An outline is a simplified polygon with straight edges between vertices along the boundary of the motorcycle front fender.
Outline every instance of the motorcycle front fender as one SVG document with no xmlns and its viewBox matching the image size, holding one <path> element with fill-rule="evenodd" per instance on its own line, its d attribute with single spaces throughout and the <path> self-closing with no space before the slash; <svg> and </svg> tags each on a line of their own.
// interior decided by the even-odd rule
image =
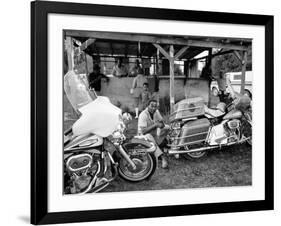
<svg viewBox="0 0 281 226">
<path fill-rule="evenodd" d="M 132 150 L 139 152 L 144 152 L 144 151 L 148 153 L 154 153 L 156 150 L 156 146 L 153 142 L 146 140 L 134 137 L 128 142 L 123 144 L 123 146 L 127 151 Z"/>
</svg>

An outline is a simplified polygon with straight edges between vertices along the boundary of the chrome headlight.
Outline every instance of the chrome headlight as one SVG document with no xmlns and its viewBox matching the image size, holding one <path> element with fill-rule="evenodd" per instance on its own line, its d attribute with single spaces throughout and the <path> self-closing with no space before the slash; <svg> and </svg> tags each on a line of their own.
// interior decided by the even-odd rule
<svg viewBox="0 0 281 226">
<path fill-rule="evenodd" d="M 120 139 L 122 136 L 122 134 L 120 130 L 115 130 L 117 131 L 114 131 L 112 135 L 113 139 Z"/>
</svg>

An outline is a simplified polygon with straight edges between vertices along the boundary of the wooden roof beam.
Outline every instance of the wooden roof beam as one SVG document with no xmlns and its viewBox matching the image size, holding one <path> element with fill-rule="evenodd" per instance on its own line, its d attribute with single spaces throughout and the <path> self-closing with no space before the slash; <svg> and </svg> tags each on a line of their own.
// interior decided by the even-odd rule
<svg viewBox="0 0 281 226">
<path fill-rule="evenodd" d="M 242 64 L 243 59 L 242 58 L 242 57 L 238 51 L 235 51 L 233 52 L 234 54 L 241 64 Z"/>
<path fill-rule="evenodd" d="M 170 60 L 170 56 L 169 53 L 168 53 L 158 44 L 154 44 L 153 42 L 153 44 L 165 57 L 169 60 Z"/>
<path fill-rule="evenodd" d="M 65 31 L 65 32 L 67 36 L 78 37 L 86 37 L 98 39 L 116 40 L 120 40 L 138 42 L 144 42 L 162 44 L 168 44 L 181 45 L 198 47 L 215 48 L 221 48 L 237 50 L 247 50 L 249 46 L 241 45 L 237 45 L 228 43 L 224 43 L 212 41 L 204 41 L 194 40 L 182 38 L 176 37 L 178 38 L 159 36 L 132 34 L 119 33 L 109 32 L 83 31 L 71 30 L 67 30 L 69 31 Z"/>
<path fill-rule="evenodd" d="M 184 54 L 189 47 L 190 46 L 186 46 L 182 48 L 175 54 L 174 59 L 177 60 Z"/>
<path fill-rule="evenodd" d="M 83 43 L 82 44 L 80 47 L 80 51 L 83 51 L 89 47 L 87 46 L 89 46 L 95 42 L 96 40 L 97 39 L 90 38 L 88 39 Z"/>
</svg>

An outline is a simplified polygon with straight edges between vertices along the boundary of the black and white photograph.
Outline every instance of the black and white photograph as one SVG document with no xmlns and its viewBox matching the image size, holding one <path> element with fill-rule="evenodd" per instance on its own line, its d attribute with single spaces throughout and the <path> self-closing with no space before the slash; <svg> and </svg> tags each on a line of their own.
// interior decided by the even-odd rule
<svg viewBox="0 0 281 226">
<path fill-rule="evenodd" d="M 213 225 L 217 226 L 268 225 L 279 225 L 281 218 L 281 200 L 278 196 L 281 189 L 280 175 L 281 119 L 280 61 L 281 57 L 281 13 L 278 1 L 212 0 L 191 1 L 177 0 L 105 0 L 13 0 L 2 3 L 1 24 L 1 112 L 1 225 L 76 225 L 118 226 L 147 225 L 160 226 Z"/>
<path fill-rule="evenodd" d="M 63 30 L 63 75 L 63 135 L 64 143 L 62 152 L 63 164 L 63 195 L 96 193 L 146 191 L 157 190 L 210 188 L 219 187 L 252 186 L 252 113 L 252 101 L 256 100 L 252 87 L 255 82 L 255 76 L 252 70 L 252 38 L 228 37 L 140 33 L 115 32 L 88 30 Z"/>
<path fill-rule="evenodd" d="M 43 224 L 177 216 L 273 209 L 273 120 L 272 116 L 273 102 L 273 54 L 273 17 L 268 15 L 237 14 L 201 11 L 73 3 L 45 2 L 37 1 L 32 3 L 32 50 L 31 98 L 32 103 L 31 208 L 31 222 Z"/>
</svg>

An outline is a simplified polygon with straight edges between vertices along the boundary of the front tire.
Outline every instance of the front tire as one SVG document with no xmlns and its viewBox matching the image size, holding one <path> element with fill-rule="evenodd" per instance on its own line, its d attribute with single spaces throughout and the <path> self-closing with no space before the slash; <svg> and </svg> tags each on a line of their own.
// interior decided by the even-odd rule
<svg viewBox="0 0 281 226">
<path fill-rule="evenodd" d="M 139 155 L 129 156 L 136 165 L 137 166 L 135 170 L 132 167 L 124 158 L 120 158 L 119 161 L 118 174 L 119 172 L 120 177 L 127 181 L 132 182 L 139 182 L 150 178 L 154 173 L 155 172 L 157 163 L 156 158 L 154 154 L 146 153 L 148 154 L 143 155 Z"/>
</svg>

